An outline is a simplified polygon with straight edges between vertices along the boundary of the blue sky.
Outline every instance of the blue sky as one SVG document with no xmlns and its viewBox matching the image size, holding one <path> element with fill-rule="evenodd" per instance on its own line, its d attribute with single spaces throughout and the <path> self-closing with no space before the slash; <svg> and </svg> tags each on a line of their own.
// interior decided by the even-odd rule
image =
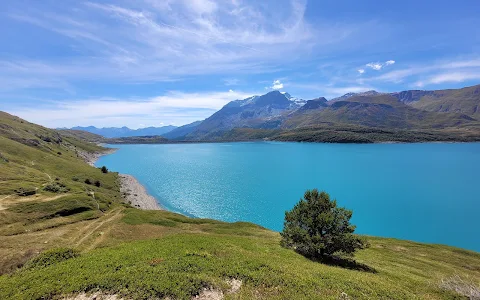
<svg viewBox="0 0 480 300">
<path fill-rule="evenodd" d="M 184 124 L 207 117 L 230 101 L 278 89 L 304 99 L 324 96 L 328 99 L 350 92 L 358 92 L 373 89 L 384 92 L 412 89 L 437 89 L 461 87 L 480 83 L 480 24 L 478 0 L 447 1 L 299 0 L 141 0 L 135 1 L 20 0 L 0 2 L 0 109 L 49 127 L 58 127 L 80 125 L 141 127 Z"/>
</svg>

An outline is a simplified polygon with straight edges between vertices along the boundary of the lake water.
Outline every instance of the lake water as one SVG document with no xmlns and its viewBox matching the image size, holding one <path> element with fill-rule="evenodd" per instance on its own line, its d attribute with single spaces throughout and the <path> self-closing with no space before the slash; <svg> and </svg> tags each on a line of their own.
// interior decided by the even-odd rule
<svg viewBox="0 0 480 300">
<path fill-rule="evenodd" d="M 100 158 L 96 166 L 106 165 L 111 170 L 134 175 L 166 209 L 190 216 L 228 221 L 249 221 L 280 232 L 283 225 L 284 212 L 291 209 L 307 189 L 317 188 L 328 192 L 340 205 L 353 210 L 352 223 L 357 224 L 357 233 L 450 245 L 480 251 L 480 143 L 452 144 L 445 143 L 415 144 L 326 144 L 259 142 L 246 143 L 181 144 L 159 145 L 115 145 L 111 147 L 120 148 L 116 153 Z"/>
</svg>

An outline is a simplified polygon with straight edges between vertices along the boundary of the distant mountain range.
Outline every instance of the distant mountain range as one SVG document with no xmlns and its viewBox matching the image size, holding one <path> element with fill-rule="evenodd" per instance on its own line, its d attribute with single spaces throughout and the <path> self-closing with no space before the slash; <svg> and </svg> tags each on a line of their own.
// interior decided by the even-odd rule
<svg viewBox="0 0 480 300">
<path fill-rule="evenodd" d="M 294 98 L 288 93 L 273 91 L 261 96 L 255 96 L 242 100 L 236 100 L 229 103 L 204 121 L 192 123 L 180 134 L 179 128 L 175 130 L 178 134 L 164 135 L 171 139 L 198 140 L 221 140 L 227 137 L 234 138 L 236 134 L 263 130 L 268 138 L 273 130 L 281 131 L 330 126 L 360 126 L 393 130 L 421 130 L 455 128 L 473 126 L 477 128 L 480 118 L 480 85 L 458 89 L 432 91 L 412 90 L 393 93 L 381 93 L 374 91 L 369 91 L 361 93 L 349 93 L 329 101 L 322 97 L 310 100 L 305 100 Z"/>
<path fill-rule="evenodd" d="M 297 99 L 285 92 L 273 91 L 263 95 L 230 102 L 206 119 L 175 128 L 174 126 L 133 130 L 126 128 L 113 128 L 75 127 L 74 129 L 86 131 L 108 137 L 151 136 L 159 135 L 171 141 L 231 141 L 264 139 L 277 140 L 332 142 L 369 142 L 392 141 L 410 142 L 425 141 L 465 141 L 480 140 L 480 85 L 465 88 L 433 91 L 413 90 L 391 93 L 381 93 L 373 90 L 361 93 L 349 93 L 328 101 L 323 97 L 310 100 Z"/>
<path fill-rule="evenodd" d="M 178 127 L 167 133 L 163 134 L 163 138 L 164 137 L 168 139 L 175 139 L 182 138 L 188 135 L 197 128 L 197 126 L 203 121 L 195 121 L 195 122 Z"/>
<path fill-rule="evenodd" d="M 80 126 L 69 128 L 71 130 L 77 130 L 84 131 L 102 136 L 106 138 L 130 137 L 143 136 L 158 136 L 163 135 L 177 128 L 176 126 L 168 125 L 170 126 L 156 127 L 151 127 L 136 129 L 131 129 L 127 127 L 122 127 L 120 128 L 116 127 L 102 128 L 98 128 L 93 126 L 83 127 Z M 61 129 L 66 129 L 65 127 Z"/>
</svg>

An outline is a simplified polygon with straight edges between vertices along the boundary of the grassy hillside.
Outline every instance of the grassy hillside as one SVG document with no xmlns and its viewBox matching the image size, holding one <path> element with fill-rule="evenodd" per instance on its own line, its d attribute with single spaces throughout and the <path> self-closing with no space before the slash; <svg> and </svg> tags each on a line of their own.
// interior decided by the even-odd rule
<svg viewBox="0 0 480 300">
<path fill-rule="evenodd" d="M 476 119 L 480 119 L 480 85 L 470 87 L 466 87 L 461 89 L 454 89 L 433 91 L 433 93 L 423 96 L 419 100 L 410 103 L 413 107 L 424 110 L 434 112 L 449 112 L 465 114 L 470 116 Z"/>
<path fill-rule="evenodd" d="M 69 259 L 59 258 L 51 253 L 23 268 L 14 274 L 0 277 L 0 299 L 36 299 L 99 289 L 106 293 L 142 299 L 168 297 L 178 299 L 189 299 L 206 287 L 233 299 L 269 298 L 274 299 L 339 299 L 343 292 L 353 299 L 451 299 L 460 296 L 447 288 L 449 284 L 480 285 L 480 254 L 450 247 L 379 238 L 369 238 L 371 247 L 358 253 L 356 263 L 342 267 L 334 264 L 328 265 L 308 260 L 292 251 L 280 247 L 278 234 L 247 223 L 224 223 L 210 220 L 192 219 L 168 212 L 127 209 L 122 211 L 120 219 L 100 227 L 93 235 L 103 234 L 98 249 L 82 252 L 76 257 Z M 239 290 L 229 295 L 232 279 L 242 282 Z M 63 279 L 59 285 L 58 278 Z"/>
<path fill-rule="evenodd" d="M 362 126 L 348 125 L 340 125 L 328 123 L 324 123 L 316 126 L 311 126 L 290 130 L 285 130 L 267 138 L 270 140 L 283 141 L 316 142 L 331 143 L 368 143 L 391 142 L 402 142 L 406 143 L 421 142 L 467 142 L 480 141 L 480 127 L 472 127 L 466 126 L 459 128 L 431 129 L 391 129 Z"/>
<path fill-rule="evenodd" d="M 9 248 L 6 240 L 20 234 L 41 231 L 45 229 L 85 220 L 98 218 L 111 209 L 119 202 L 120 196 L 116 173 L 103 174 L 99 169 L 89 166 L 80 157 L 81 153 L 102 151 L 104 149 L 97 146 L 31 123 L 5 113 L 0 113 L 0 236 L 0 273 L 10 271 L 33 255 L 33 251 L 41 250 L 49 245 L 37 245 L 33 248 Z"/>
<path fill-rule="evenodd" d="M 116 173 L 103 173 L 98 169 L 85 164 L 76 154 L 80 151 L 102 151 L 100 147 L 52 131 L 3 113 L 0 117 L 0 230 L 0 299 L 57 299 L 86 292 L 136 299 L 189 299 L 198 295 L 206 299 L 453 299 L 480 292 L 480 254 L 448 246 L 424 244 L 385 238 L 367 237 L 371 247 L 356 253 L 356 261 L 339 259 L 326 263 L 312 261 L 279 245 L 279 234 L 250 223 L 228 223 L 212 220 L 190 218 L 164 211 L 140 211 L 122 203 Z M 85 183 L 87 178 L 91 182 L 100 181 L 100 187 Z M 257 134 L 245 130 L 244 135 Z M 35 194 L 21 196 L 26 191 Z"/>
<path fill-rule="evenodd" d="M 393 96 L 386 94 L 380 94 L 369 96 L 354 96 L 346 99 L 329 103 L 329 107 L 322 107 L 318 109 L 297 112 L 284 121 L 283 127 L 291 129 L 317 125 L 328 122 L 338 125 L 359 125 L 371 127 L 391 129 L 412 129 L 458 127 L 463 124 L 478 123 L 474 118 L 458 113 L 450 113 L 430 112 L 414 108 L 399 101 Z"/>
<path fill-rule="evenodd" d="M 105 141 L 105 139 L 103 136 L 85 131 L 80 130 L 66 129 L 59 129 L 57 130 L 61 135 L 69 137 L 86 141 L 101 143 Z"/>
</svg>

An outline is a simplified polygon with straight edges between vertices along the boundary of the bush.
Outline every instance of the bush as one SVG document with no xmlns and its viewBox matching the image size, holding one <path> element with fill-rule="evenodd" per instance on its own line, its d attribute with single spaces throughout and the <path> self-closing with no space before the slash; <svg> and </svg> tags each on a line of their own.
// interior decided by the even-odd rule
<svg viewBox="0 0 480 300">
<path fill-rule="evenodd" d="M 25 188 L 21 187 L 21 188 L 14 190 L 18 196 L 28 196 L 35 195 L 36 193 L 36 189 L 32 187 L 30 188 Z"/>
<path fill-rule="evenodd" d="M 366 242 L 359 237 L 353 234 L 355 226 L 349 223 L 352 216 L 352 211 L 342 208 L 337 207 L 336 200 L 331 200 L 329 195 L 325 192 L 319 193 L 317 189 L 305 191 L 304 197 L 292 210 L 285 213 L 285 217 L 284 228 L 281 234 L 282 238 L 281 244 L 285 247 L 292 248 L 303 255 L 312 258 L 321 258 L 335 254 L 351 255 L 358 249 L 366 248 Z"/>
<path fill-rule="evenodd" d="M 90 179 L 87 178 L 87 180 L 86 178 L 84 182 L 89 185 L 92 184 L 90 180 Z"/>
<path fill-rule="evenodd" d="M 94 184 L 96 187 L 100 187 L 101 185 L 100 180 L 99 182 L 98 180 L 94 182 Z"/>
<path fill-rule="evenodd" d="M 53 182 L 55 183 L 48 184 L 42 189 L 45 191 L 56 193 L 65 193 L 69 191 L 71 189 L 65 186 L 67 185 L 57 182 Z"/>
<path fill-rule="evenodd" d="M 104 174 L 108 173 L 108 169 L 104 166 L 102 166 L 101 169 L 102 173 L 106 173 Z"/>
<path fill-rule="evenodd" d="M 25 268 L 29 269 L 34 268 L 40 267 L 44 267 L 72 258 L 76 257 L 80 255 L 78 251 L 73 249 L 65 248 L 56 249 L 48 250 L 42 253 L 25 264 Z"/>
</svg>

